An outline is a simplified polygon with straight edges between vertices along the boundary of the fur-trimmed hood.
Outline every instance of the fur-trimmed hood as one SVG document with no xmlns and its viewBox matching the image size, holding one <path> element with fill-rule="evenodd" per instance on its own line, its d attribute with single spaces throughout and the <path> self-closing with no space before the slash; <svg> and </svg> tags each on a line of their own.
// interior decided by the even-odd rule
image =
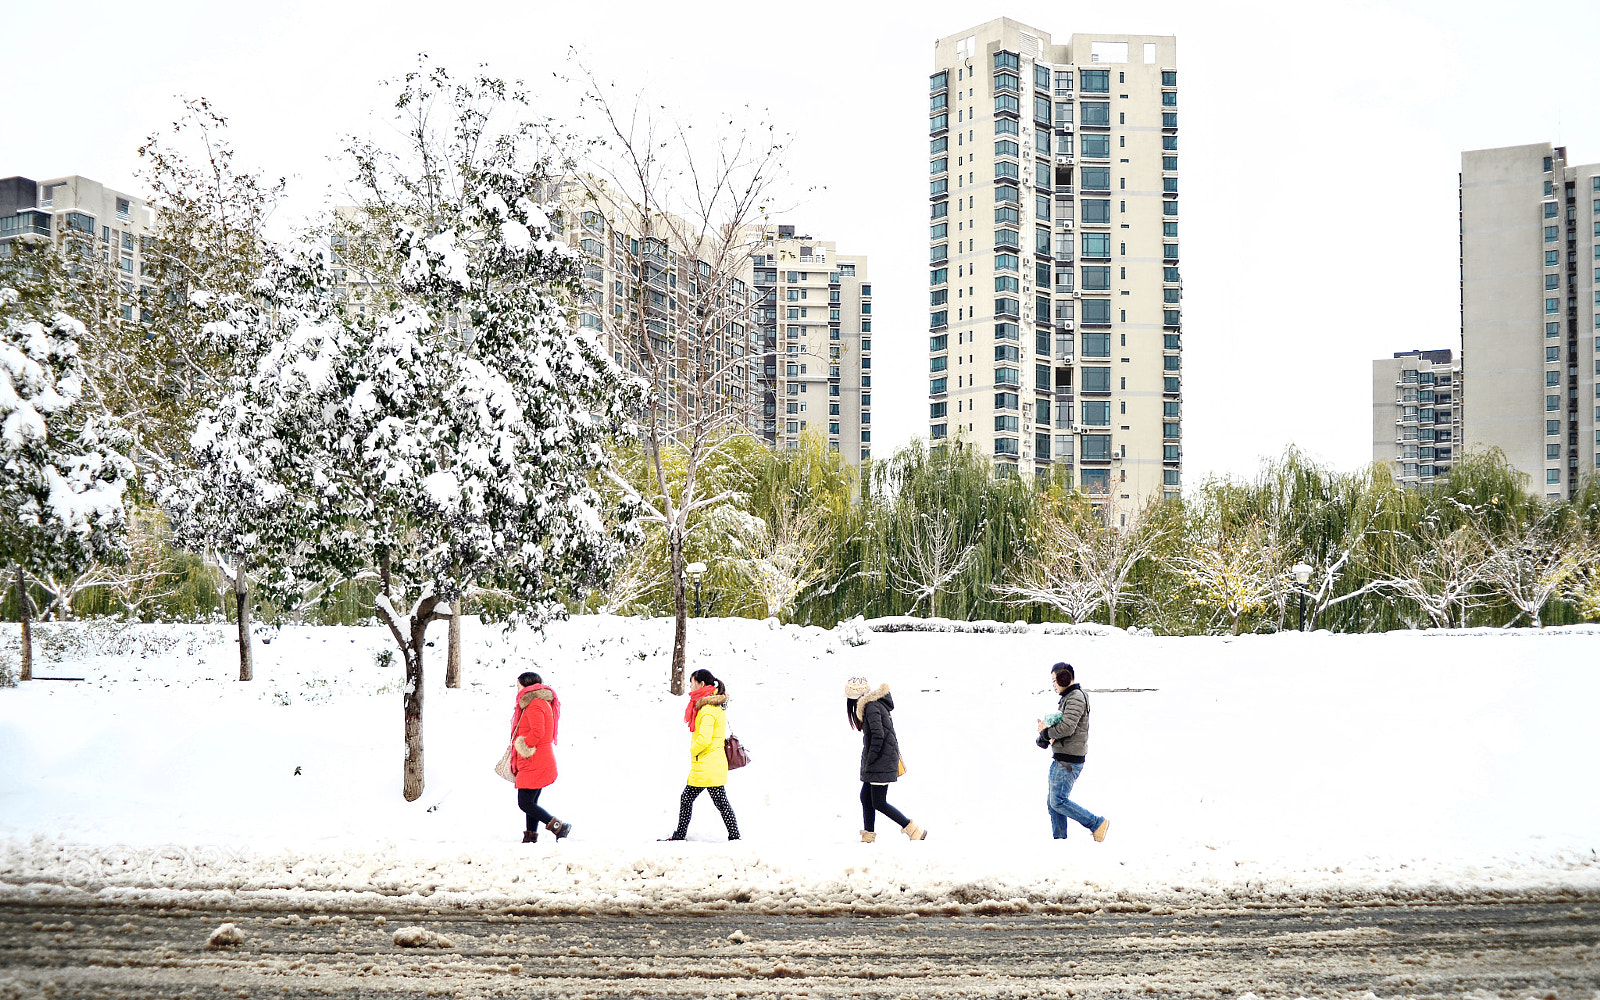
<svg viewBox="0 0 1600 1000">
<path fill-rule="evenodd" d="M 695 700 L 692 711 L 692 717 L 697 717 L 700 711 L 704 708 L 710 706 L 725 706 L 729 700 L 727 694 L 711 694 Z"/>
<path fill-rule="evenodd" d="M 553 703 L 554 699 L 554 691 L 546 686 L 531 686 L 523 689 L 519 692 L 517 702 L 518 710 L 524 710 L 531 704 L 532 700 L 536 698 Z"/>
<path fill-rule="evenodd" d="M 883 700 L 886 707 L 893 711 L 893 703 L 889 686 L 885 683 L 857 699 L 855 710 L 858 721 L 864 721 L 866 706 L 872 701 Z"/>
</svg>

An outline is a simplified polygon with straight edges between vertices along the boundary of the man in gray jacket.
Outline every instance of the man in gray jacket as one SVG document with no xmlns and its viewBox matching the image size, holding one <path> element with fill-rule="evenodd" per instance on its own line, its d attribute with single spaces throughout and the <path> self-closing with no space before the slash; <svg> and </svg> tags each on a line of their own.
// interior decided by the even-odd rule
<svg viewBox="0 0 1600 1000">
<path fill-rule="evenodd" d="M 1051 668 L 1054 687 L 1060 696 L 1059 711 L 1048 718 L 1037 720 L 1038 744 L 1052 748 L 1053 759 L 1048 778 L 1047 804 L 1054 839 L 1067 839 L 1070 819 L 1092 831 L 1095 842 L 1103 842 L 1109 829 L 1109 820 L 1095 815 L 1070 800 L 1069 795 L 1085 764 L 1090 712 L 1086 694 L 1076 681 L 1074 667 L 1061 661 Z"/>
</svg>

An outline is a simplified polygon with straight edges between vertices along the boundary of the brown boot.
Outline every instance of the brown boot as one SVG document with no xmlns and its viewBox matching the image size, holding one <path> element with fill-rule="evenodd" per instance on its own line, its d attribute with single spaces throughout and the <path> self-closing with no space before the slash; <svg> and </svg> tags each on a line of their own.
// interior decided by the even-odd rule
<svg viewBox="0 0 1600 1000">
<path fill-rule="evenodd" d="M 910 840 L 915 841 L 925 840 L 927 834 L 926 830 L 920 827 L 912 820 L 903 828 L 903 832 L 907 835 Z"/>
<path fill-rule="evenodd" d="M 524 831 L 522 843 L 532 843 L 537 841 L 538 837 L 538 829 L 530 829 Z"/>
<path fill-rule="evenodd" d="M 864 843 L 871 843 L 875 842 L 876 836 L 875 832 L 862 830 L 861 833 L 861 841 Z"/>
<path fill-rule="evenodd" d="M 569 835 L 572 827 L 571 823 L 564 823 L 553 817 L 546 824 L 546 829 L 553 833 L 558 841 Z"/>
</svg>

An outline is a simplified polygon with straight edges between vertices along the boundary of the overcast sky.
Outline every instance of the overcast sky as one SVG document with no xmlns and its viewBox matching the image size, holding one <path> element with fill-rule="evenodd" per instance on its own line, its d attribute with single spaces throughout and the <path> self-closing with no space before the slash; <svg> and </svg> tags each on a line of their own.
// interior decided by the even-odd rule
<svg viewBox="0 0 1600 1000">
<path fill-rule="evenodd" d="M 177 113 L 177 95 L 205 96 L 230 119 L 243 163 L 290 178 L 288 214 L 311 215 L 328 203 L 341 136 L 382 128 L 380 80 L 404 72 L 422 50 L 462 75 L 478 63 L 533 84 L 554 115 L 569 114 L 551 74 L 571 72 L 567 49 L 575 46 L 599 75 L 695 119 L 751 103 L 795 135 L 786 221 L 848 253 L 869 254 L 875 294 L 875 455 L 926 432 L 926 95 L 933 40 L 1001 15 L 1032 24 L 1061 41 L 1074 32 L 1176 34 L 1178 43 L 1185 355 L 1185 480 L 1192 485 L 1210 473 L 1247 475 L 1290 442 L 1343 469 L 1370 461 L 1370 360 L 1408 348 L 1459 348 L 1456 183 L 1460 150 L 1546 141 L 1567 145 L 1574 162 L 1600 161 L 1600 2 L 1556 0 L 1532 8 L 1510 3 L 1436 2 L 1295 4 L 1232 2 L 810 4 L 545 2 L 280 0 L 248 4 L 159 0 L 11 5 L 4 15 L 8 90 L 0 147 L 0 176 L 84 175 L 135 192 L 138 142 Z"/>
</svg>

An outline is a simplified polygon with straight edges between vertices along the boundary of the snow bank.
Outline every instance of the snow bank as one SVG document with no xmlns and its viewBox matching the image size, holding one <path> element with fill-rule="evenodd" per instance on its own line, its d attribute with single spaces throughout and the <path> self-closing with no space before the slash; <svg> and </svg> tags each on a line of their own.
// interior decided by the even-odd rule
<svg viewBox="0 0 1600 1000">
<path fill-rule="evenodd" d="M 595 616 L 552 625 L 542 636 L 466 624 L 462 690 L 443 690 L 444 627 L 427 653 L 427 791 L 415 804 L 400 799 L 402 669 L 382 628 L 262 629 L 254 682 L 239 684 L 229 626 L 77 626 L 46 637 L 39 673 L 87 677 L 82 684 L 38 682 L 0 694 L 0 898 L 87 897 L 229 905 L 518 908 L 541 912 L 752 909 L 808 913 L 1169 907 L 1473 897 L 1530 898 L 1600 893 L 1600 735 L 1591 719 L 1600 689 L 1600 638 L 1592 629 L 1175 639 L 1006 625 L 996 632 L 887 631 L 859 622 L 836 631 L 741 620 L 691 621 L 690 668 L 707 667 L 729 684 L 731 726 L 756 756 L 728 785 L 745 840 L 727 845 L 714 809 L 702 798 L 688 843 L 657 843 L 672 827 L 688 760 L 681 702 L 665 692 L 672 622 Z M 491 772 L 506 740 L 517 671 L 535 669 L 562 694 L 560 778 L 540 802 L 575 828 L 570 840 L 522 845 L 512 789 Z M 1058 659 L 1075 663 L 1093 704 L 1089 762 L 1074 798 L 1116 821 L 1104 845 L 1077 828 L 1066 842 L 1051 841 L 1042 803 L 1048 756 L 1033 745 L 1034 720 L 1055 708 L 1045 669 Z M 842 682 L 854 674 L 891 685 L 907 772 L 890 799 L 931 833 L 914 845 L 880 819 L 878 844 L 859 844 L 858 738 L 843 718 Z"/>
</svg>

